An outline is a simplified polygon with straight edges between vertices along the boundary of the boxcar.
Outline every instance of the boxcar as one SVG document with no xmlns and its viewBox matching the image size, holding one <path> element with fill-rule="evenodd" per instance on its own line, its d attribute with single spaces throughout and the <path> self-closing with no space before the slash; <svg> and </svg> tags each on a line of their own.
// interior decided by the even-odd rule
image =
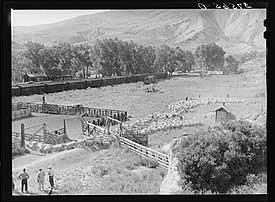
<svg viewBox="0 0 275 202">
<path fill-rule="evenodd" d="M 116 76 L 115 84 L 121 84 L 126 82 L 126 78 L 123 76 Z"/>
<path fill-rule="evenodd" d="M 116 83 L 116 78 L 114 77 L 105 77 L 107 78 L 102 78 L 102 86 L 113 85 Z"/>
<path fill-rule="evenodd" d="M 87 88 L 87 81 L 85 80 L 72 80 L 67 82 L 68 84 L 69 90 L 79 89 L 83 89 Z"/>
<path fill-rule="evenodd" d="M 21 95 L 20 90 L 21 89 L 17 86 L 12 86 L 12 93 L 11 91 L 13 97 L 14 96 L 20 96 Z"/>
<path fill-rule="evenodd" d="M 138 75 L 131 75 L 132 78 L 131 79 L 132 82 L 137 82 L 138 80 Z"/>
<path fill-rule="evenodd" d="M 130 83 L 134 82 L 134 78 L 133 80 L 134 77 L 127 75 L 129 76 L 125 76 L 125 83 Z"/>
<path fill-rule="evenodd" d="M 50 82 L 52 83 L 47 83 L 45 84 L 46 88 L 46 93 L 50 93 L 59 92 L 66 90 L 68 90 L 67 84 L 68 86 L 68 84 L 64 82 Z"/>
<path fill-rule="evenodd" d="M 146 76 L 144 79 L 144 84 L 149 84 L 158 82 L 157 81 L 156 76 L 154 75 L 149 75 L 151 76 Z"/>
<path fill-rule="evenodd" d="M 86 79 L 87 85 L 87 87 L 96 88 L 97 87 L 101 87 L 102 85 L 102 78 L 97 78 L 95 79 Z"/>
<path fill-rule="evenodd" d="M 144 81 L 144 78 L 148 75 L 144 74 L 138 74 L 136 75 L 137 77 L 137 81 Z"/>
<path fill-rule="evenodd" d="M 39 83 L 35 83 L 31 84 L 28 84 L 18 85 L 20 89 L 20 92 L 22 96 L 26 96 L 36 94 L 42 94 L 46 92 L 45 84 Z"/>
</svg>

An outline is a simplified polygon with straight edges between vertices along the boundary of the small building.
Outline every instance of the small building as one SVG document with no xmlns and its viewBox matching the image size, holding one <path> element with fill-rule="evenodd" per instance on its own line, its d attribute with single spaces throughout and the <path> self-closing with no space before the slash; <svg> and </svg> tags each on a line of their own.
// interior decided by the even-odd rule
<svg viewBox="0 0 275 202">
<path fill-rule="evenodd" d="M 222 106 L 215 110 L 215 121 L 218 122 L 224 122 L 232 120 L 235 120 L 236 119 L 235 115 L 231 112 L 231 110 L 223 105 L 224 106 Z"/>
<path fill-rule="evenodd" d="M 47 75 L 43 74 L 41 74 L 27 73 L 23 75 L 23 81 L 26 82 L 31 82 L 31 81 L 35 82 L 44 81 L 48 80 L 48 79 Z"/>
<path fill-rule="evenodd" d="M 153 75 L 149 76 L 146 76 L 144 79 L 144 84 L 147 84 L 156 83 L 156 77 Z"/>
</svg>

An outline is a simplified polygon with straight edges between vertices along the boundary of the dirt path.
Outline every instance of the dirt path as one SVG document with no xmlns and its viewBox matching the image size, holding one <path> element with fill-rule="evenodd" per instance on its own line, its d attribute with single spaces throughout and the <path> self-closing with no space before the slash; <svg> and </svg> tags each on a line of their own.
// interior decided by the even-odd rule
<svg viewBox="0 0 275 202">
<path fill-rule="evenodd" d="M 13 165 L 14 172 L 20 171 L 21 172 L 23 168 L 33 167 L 37 164 L 41 165 L 42 164 L 46 165 L 47 164 L 56 158 L 68 155 L 75 152 L 75 149 L 71 149 L 73 150 L 67 150 L 60 152 L 49 154 L 44 154 L 37 152 L 33 151 L 29 154 L 22 156 L 16 158 L 12 161 Z"/>
</svg>

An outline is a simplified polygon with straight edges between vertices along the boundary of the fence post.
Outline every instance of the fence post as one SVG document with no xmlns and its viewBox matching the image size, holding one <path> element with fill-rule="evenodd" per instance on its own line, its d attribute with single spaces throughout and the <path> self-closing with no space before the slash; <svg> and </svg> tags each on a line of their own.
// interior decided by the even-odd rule
<svg viewBox="0 0 275 202">
<path fill-rule="evenodd" d="M 64 120 L 64 134 L 67 135 L 66 128 L 66 120 L 64 118 L 63 122 Z"/>
<path fill-rule="evenodd" d="M 24 123 L 21 123 L 21 147 L 25 148 L 25 132 Z"/>
<path fill-rule="evenodd" d="M 118 135 L 122 136 L 122 129 L 123 131 L 122 126 L 122 120 L 120 123 L 120 134 Z"/>
<path fill-rule="evenodd" d="M 106 120 L 107 124 L 107 135 L 110 135 L 110 119 L 108 119 Z"/>
<path fill-rule="evenodd" d="M 46 133 L 47 133 L 46 129 L 46 125 L 47 124 L 43 123 L 43 132 L 44 140 L 44 144 L 46 141 Z"/>
</svg>

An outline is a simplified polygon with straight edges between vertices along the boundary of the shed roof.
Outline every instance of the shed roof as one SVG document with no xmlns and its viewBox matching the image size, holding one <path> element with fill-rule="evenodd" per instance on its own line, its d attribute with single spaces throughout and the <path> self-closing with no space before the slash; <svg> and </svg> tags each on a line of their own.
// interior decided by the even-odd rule
<svg viewBox="0 0 275 202">
<path fill-rule="evenodd" d="M 231 112 L 233 111 L 228 108 L 228 107 L 222 106 L 215 110 L 216 111 L 223 110 L 231 114 L 234 114 Z"/>
</svg>

